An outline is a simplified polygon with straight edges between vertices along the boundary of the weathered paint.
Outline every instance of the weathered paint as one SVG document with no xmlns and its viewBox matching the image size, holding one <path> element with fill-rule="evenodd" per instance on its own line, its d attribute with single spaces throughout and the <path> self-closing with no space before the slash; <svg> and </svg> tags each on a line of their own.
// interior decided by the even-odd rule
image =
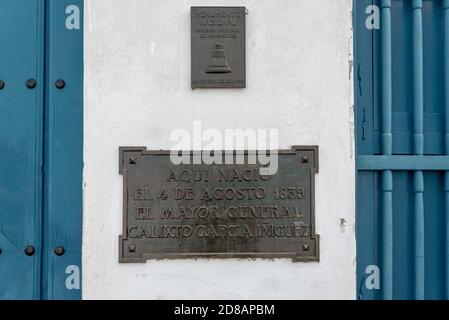
<svg viewBox="0 0 449 320">
<path fill-rule="evenodd" d="M 352 137 L 351 20 L 351 0 L 288 0 L 214 1 L 214 5 L 235 5 L 247 7 L 247 89 L 190 89 L 190 5 L 204 5 L 204 1 L 175 1 L 137 0 L 124 2 L 117 0 L 86 0 L 85 43 L 85 94 L 83 276 L 83 297 L 87 299 L 115 298 L 158 299 L 178 298 L 203 299 L 220 298 L 355 299 L 354 170 L 354 160 L 352 156 Z M 316 232 L 321 234 L 320 263 L 294 263 L 289 259 L 263 260 L 202 260 L 149 261 L 145 264 L 118 264 L 118 236 L 122 231 L 122 178 L 118 173 L 118 146 L 134 145 L 145 146 L 149 149 L 168 149 L 173 146 L 168 137 L 173 130 L 179 128 L 191 129 L 193 120 L 201 120 L 204 128 L 279 128 L 280 149 L 299 144 L 320 146 L 320 171 L 316 178 Z"/>
</svg>

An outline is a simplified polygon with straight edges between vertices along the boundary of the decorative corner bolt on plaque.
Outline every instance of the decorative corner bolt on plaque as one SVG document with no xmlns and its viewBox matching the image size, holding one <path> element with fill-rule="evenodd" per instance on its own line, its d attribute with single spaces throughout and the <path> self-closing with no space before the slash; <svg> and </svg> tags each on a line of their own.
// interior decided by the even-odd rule
<svg viewBox="0 0 449 320">
<path fill-rule="evenodd" d="M 319 236 L 315 234 L 314 195 L 315 175 L 318 171 L 318 146 L 299 147 L 278 151 L 278 169 L 274 175 L 261 175 L 260 168 L 264 166 L 257 162 L 245 161 L 245 164 L 226 164 L 225 157 L 232 153 L 223 153 L 223 164 L 172 164 L 170 151 L 148 151 L 143 147 L 120 147 L 119 171 L 123 176 L 123 233 L 119 238 L 119 262 L 143 262 L 147 259 L 203 258 L 291 258 L 295 261 L 319 261 Z"/>
<path fill-rule="evenodd" d="M 245 82 L 245 7 L 191 7 L 191 83 L 192 89 L 197 88 L 245 88 Z"/>
</svg>

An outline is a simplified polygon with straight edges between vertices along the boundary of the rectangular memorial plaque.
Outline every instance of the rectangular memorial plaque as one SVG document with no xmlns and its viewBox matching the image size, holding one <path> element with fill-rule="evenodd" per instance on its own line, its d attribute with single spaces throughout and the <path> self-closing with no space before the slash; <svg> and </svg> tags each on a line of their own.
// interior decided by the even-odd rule
<svg viewBox="0 0 449 320">
<path fill-rule="evenodd" d="M 191 88 L 245 88 L 245 7 L 191 7 Z"/>
<path fill-rule="evenodd" d="M 200 258 L 291 258 L 295 261 L 319 261 L 319 237 L 315 234 L 314 203 L 314 177 L 318 170 L 318 147 L 312 146 L 303 147 L 299 146 L 288 150 L 278 151 L 278 169 L 275 175 L 260 175 L 261 165 L 256 162 L 245 161 L 246 164 L 226 164 L 224 154 L 222 164 L 172 164 L 169 151 L 148 151 L 143 147 L 120 147 L 120 172 L 123 176 L 123 233 L 119 238 L 119 262 L 143 262 L 148 259 Z"/>
</svg>

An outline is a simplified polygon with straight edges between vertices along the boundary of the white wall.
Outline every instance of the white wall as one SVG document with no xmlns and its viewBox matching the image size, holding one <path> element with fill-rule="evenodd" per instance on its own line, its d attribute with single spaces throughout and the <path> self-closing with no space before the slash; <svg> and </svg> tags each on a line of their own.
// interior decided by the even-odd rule
<svg viewBox="0 0 449 320">
<path fill-rule="evenodd" d="M 213 299 L 276 298 L 289 299 L 355 299 L 354 176 L 351 59 L 352 36 L 351 23 L 351 0 L 218 0 L 211 1 L 177 0 L 85 0 L 85 110 L 83 270 L 83 298 L 88 299 L 112 298 L 155 299 Z M 204 128 L 279 128 L 280 148 L 288 148 L 292 145 L 320 145 L 320 171 L 316 178 L 316 228 L 320 238 L 320 263 L 293 263 L 290 259 L 264 260 L 197 260 L 149 261 L 145 264 L 118 264 L 118 237 L 122 231 L 122 177 L 118 172 L 118 146 L 146 146 L 150 149 L 166 149 L 172 146 L 168 136 L 176 128 L 191 129 L 193 120 L 201 120 Z M 247 7 L 247 89 L 190 89 L 190 9 L 191 5 L 242 5 Z"/>
</svg>

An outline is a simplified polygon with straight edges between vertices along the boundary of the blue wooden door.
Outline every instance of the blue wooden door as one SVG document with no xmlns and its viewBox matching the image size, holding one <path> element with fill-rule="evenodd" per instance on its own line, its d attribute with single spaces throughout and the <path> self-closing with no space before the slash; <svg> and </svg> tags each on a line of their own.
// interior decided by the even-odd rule
<svg viewBox="0 0 449 320">
<path fill-rule="evenodd" d="M 357 164 L 356 199 L 357 291 L 359 299 L 447 299 L 449 295 L 449 83 L 449 0 L 355 0 L 354 5 L 356 128 Z"/>
<path fill-rule="evenodd" d="M 81 297 L 80 278 L 81 259 L 82 177 L 82 81 L 83 77 L 82 56 L 83 51 L 82 22 L 83 0 L 1 0 L 0 8 L 0 299 L 77 299 Z"/>
</svg>

